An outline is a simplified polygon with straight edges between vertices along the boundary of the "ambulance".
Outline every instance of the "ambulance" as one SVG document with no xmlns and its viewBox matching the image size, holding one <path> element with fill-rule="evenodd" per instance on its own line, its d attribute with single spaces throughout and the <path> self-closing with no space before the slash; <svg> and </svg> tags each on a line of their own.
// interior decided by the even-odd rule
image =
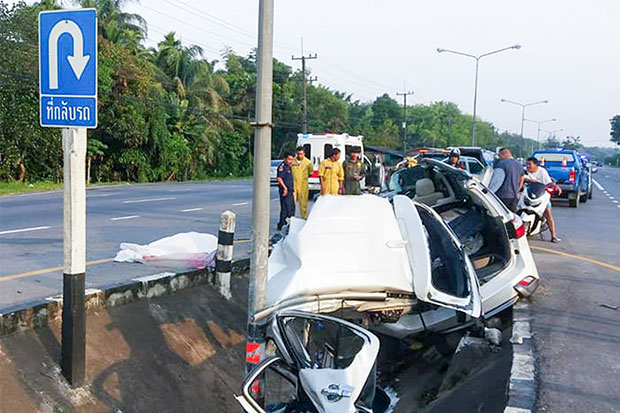
<svg viewBox="0 0 620 413">
<path fill-rule="evenodd" d="M 320 164 L 324 159 L 329 157 L 334 148 L 340 149 L 341 153 L 339 161 L 341 164 L 350 155 L 354 147 L 362 148 L 360 156 L 369 172 L 373 170 L 371 162 L 364 155 L 363 136 L 353 136 L 345 133 L 339 134 L 328 133 L 326 134 L 298 134 L 296 147 L 300 146 L 304 148 L 305 156 L 312 162 L 314 169 L 314 173 L 309 179 L 309 189 L 311 197 L 320 191 L 320 182 L 318 172 Z M 365 178 L 361 182 L 362 189 L 366 188 Z"/>
</svg>

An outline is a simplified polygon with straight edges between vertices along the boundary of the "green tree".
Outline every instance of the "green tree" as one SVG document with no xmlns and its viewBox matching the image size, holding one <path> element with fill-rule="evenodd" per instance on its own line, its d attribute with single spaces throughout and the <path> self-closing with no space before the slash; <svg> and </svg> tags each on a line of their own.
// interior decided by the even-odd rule
<svg viewBox="0 0 620 413">
<path fill-rule="evenodd" d="M 610 140 L 615 143 L 615 144 L 620 145 L 620 115 L 616 115 L 610 120 L 611 126 L 611 130 L 610 134 L 611 136 Z"/>
</svg>

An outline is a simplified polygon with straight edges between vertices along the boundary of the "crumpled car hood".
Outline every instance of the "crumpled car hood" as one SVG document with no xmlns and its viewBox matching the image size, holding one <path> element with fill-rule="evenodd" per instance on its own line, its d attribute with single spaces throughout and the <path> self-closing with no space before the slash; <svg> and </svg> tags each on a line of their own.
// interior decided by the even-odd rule
<svg viewBox="0 0 620 413">
<path fill-rule="evenodd" d="M 388 200 L 373 195 L 347 196 L 328 195 L 320 197 L 313 207 L 307 221 L 293 218 L 288 235 L 275 246 L 269 260 L 268 288 L 267 301 L 268 307 L 299 297 L 325 295 L 347 292 L 364 293 L 394 292 L 413 294 L 413 280 L 402 236 L 392 207 Z"/>
</svg>

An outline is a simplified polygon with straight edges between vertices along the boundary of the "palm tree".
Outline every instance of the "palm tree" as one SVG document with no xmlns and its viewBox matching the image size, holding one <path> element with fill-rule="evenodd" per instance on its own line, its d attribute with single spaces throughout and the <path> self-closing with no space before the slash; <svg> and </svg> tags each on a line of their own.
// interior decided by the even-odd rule
<svg viewBox="0 0 620 413">
<path fill-rule="evenodd" d="M 122 9 L 127 0 L 80 0 L 79 3 L 83 8 L 97 8 L 99 27 L 98 26 L 99 34 L 110 41 L 128 46 L 129 50 L 137 51 L 142 41 L 146 36 L 147 32 L 147 25 L 145 20 L 138 14 L 128 13 L 123 12 Z"/>
</svg>

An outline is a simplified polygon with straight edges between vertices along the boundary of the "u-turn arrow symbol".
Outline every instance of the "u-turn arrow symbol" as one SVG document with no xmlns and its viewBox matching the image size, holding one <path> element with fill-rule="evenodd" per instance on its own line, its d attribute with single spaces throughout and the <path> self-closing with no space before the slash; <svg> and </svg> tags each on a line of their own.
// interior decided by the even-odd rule
<svg viewBox="0 0 620 413">
<path fill-rule="evenodd" d="M 48 59 L 49 73 L 49 89 L 58 89 L 58 42 L 59 38 L 62 34 L 67 33 L 71 35 L 73 39 L 73 55 L 68 55 L 67 59 L 77 79 L 79 80 L 90 58 L 90 55 L 84 55 L 83 42 L 83 36 L 81 30 L 77 24 L 70 20 L 62 20 L 55 24 L 50 33 L 48 41 L 48 47 L 49 55 Z"/>
</svg>

